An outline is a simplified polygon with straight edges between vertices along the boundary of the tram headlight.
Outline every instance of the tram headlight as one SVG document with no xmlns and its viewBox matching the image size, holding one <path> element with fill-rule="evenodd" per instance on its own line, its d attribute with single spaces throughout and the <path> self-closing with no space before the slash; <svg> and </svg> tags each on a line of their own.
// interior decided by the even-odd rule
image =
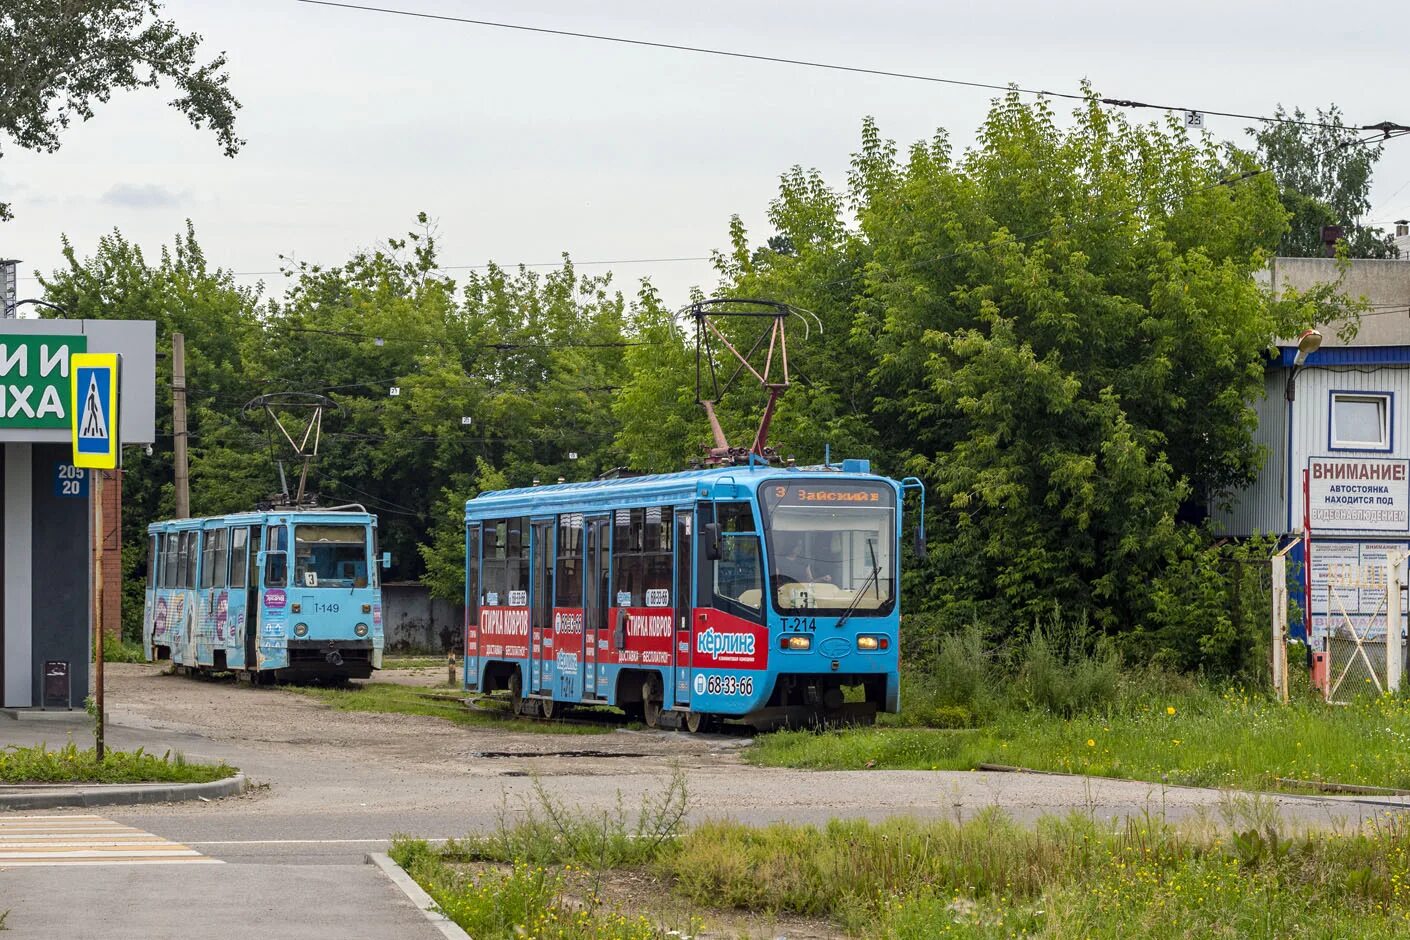
<svg viewBox="0 0 1410 940">
<path fill-rule="evenodd" d="M 784 650 L 805 651 L 811 649 L 811 636 L 805 635 L 790 634 L 782 637 L 780 643 L 780 648 Z"/>
<path fill-rule="evenodd" d="M 857 637 L 857 649 L 861 651 L 870 651 L 885 650 L 889 648 L 889 638 L 882 636 L 861 635 Z"/>
<path fill-rule="evenodd" d="M 306 637 L 308 633 L 308 624 L 301 622 L 294 625 L 294 635 L 299 638 Z"/>
<path fill-rule="evenodd" d="M 355 627 L 355 635 L 359 638 L 363 638 L 367 636 L 369 629 L 367 623 L 358 623 Z"/>
</svg>

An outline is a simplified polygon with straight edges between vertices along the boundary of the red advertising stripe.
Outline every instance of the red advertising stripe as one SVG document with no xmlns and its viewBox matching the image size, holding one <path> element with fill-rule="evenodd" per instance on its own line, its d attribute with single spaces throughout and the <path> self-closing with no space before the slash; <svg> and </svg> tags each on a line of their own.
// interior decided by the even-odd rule
<svg viewBox="0 0 1410 940">
<path fill-rule="evenodd" d="M 769 641 L 769 633 L 766 627 L 712 608 L 695 610 L 692 620 L 693 634 L 691 666 L 696 669 L 733 670 L 762 670 L 767 668 Z"/>
<path fill-rule="evenodd" d="M 529 642 L 529 610 L 525 607 L 496 607 L 481 607 L 479 629 L 479 655 L 515 659 L 527 658 Z"/>
</svg>

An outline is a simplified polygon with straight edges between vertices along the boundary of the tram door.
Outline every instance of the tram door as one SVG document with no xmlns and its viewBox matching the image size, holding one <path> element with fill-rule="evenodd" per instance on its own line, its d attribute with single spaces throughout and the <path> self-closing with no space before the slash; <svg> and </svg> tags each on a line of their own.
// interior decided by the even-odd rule
<svg viewBox="0 0 1410 940">
<path fill-rule="evenodd" d="M 600 684 L 598 666 L 599 636 L 606 636 L 608 627 L 606 619 L 609 606 L 610 516 L 588 517 L 584 522 L 586 538 L 584 562 L 584 620 L 583 699 L 600 699 L 605 689 L 605 675 Z"/>
<path fill-rule="evenodd" d="M 258 568 L 258 556 L 262 542 L 262 529 L 258 525 L 249 528 L 248 547 L 248 554 L 246 566 L 245 634 L 244 638 L 245 668 L 249 670 L 258 669 L 257 650 L 258 638 L 261 626 L 259 622 L 262 609 L 262 602 L 260 586 L 263 574 Z"/>
<path fill-rule="evenodd" d="M 673 659 L 675 690 L 673 695 L 678 706 L 688 704 L 691 697 L 690 674 L 692 600 L 692 560 L 693 512 L 689 510 L 677 510 L 675 517 L 676 572 L 675 577 L 674 612 L 676 623 L 675 642 L 673 646 Z"/>
<path fill-rule="evenodd" d="M 545 646 L 545 640 L 552 637 L 552 581 L 553 575 L 552 522 L 532 522 L 531 531 L 532 581 L 531 626 L 532 633 L 530 646 L 532 654 L 530 665 L 531 691 L 543 694 L 552 694 L 552 674 L 555 650 L 553 646 Z"/>
</svg>

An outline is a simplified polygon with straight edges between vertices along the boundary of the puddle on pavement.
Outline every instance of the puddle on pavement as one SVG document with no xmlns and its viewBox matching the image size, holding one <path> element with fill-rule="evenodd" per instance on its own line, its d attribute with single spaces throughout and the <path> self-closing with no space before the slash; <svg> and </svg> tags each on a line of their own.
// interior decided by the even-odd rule
<svg viewBox="0 0 1410 940">
<path fill-rule="evenodd" d="M 512 758 L 643 758 L 649 756 L 645 753 L 596 750 L 564 750 L 562 751 L 479 751 L 470 753 L 468 757 L 475 758 L 499 759 Z"/>
</svg>

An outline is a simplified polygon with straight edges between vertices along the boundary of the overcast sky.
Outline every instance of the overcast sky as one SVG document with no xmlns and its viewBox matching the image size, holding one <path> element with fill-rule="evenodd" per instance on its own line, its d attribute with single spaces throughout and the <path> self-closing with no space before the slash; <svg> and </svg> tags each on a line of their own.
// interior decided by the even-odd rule
<svg viewBox="0 0 1410 940">
<path fill-rule="evenodd" d="M 739 213 L 757 241 L 769 234 L 763 216 L 781 171 L 796 163 L 815 166 L 840 185 L 866 114 L 903 145 L 945 127 L 958 147 L 969 145 L 993 92 L 305 5 L 291 0 L 168 0 L 168 13 L 184 28 L 202 33 L 208 53 L 226 50 L 245 148 L 234 160 L 222 156 L 213 134 L 193 130 L 159 90 L 120 95 L 66 135 L 58 154 L 35 154 L 7 147 L 0 165 L 0 189 L 18 217 L 0 227 L 0 256 L 23 258 L 22 275 L 54 268 L 65 232 L 83 255 L 115 227 L 155 257 L 190 217 L 209 259 L 253 283 L 279 267 L 279 254 L 329 264 L 408 229 L 421 209 L 438 221 L 445 265 L 552 262 L 565 250 L 579 261 L 702 257 L 725 245 L 729 215 Z M 957 3 L 910 0 L 672 3 L 643 0 L 591 3 L 538 0 L 381 0 L 373 5 L 1073 92 L 1085 76 L 1103 95 L 1215 110 L 1270 114 L 1279 102 L 1311 111 L 1334 100 L 1352 123 L 1410 122 L 1404 37 L 1410 30 L 1410 6 L 1379 5 L 1373 16 L 1317 2 L 1054 2 Z M 1410 214 L 1410 138 L 1389 143 L 1374 178 L 1372 221 L 1385 225 Z M 705 262 L 614 265 L 616 281 L 629 295 L 648 276 L 673 304 L 684 300 L 691 285 L 715 285 Z M 1246 143 L 1245 120 L 1209 118 L 1213 135 Z M 22 297 L 38 286 L 22 280 Z"/>
</svg>

